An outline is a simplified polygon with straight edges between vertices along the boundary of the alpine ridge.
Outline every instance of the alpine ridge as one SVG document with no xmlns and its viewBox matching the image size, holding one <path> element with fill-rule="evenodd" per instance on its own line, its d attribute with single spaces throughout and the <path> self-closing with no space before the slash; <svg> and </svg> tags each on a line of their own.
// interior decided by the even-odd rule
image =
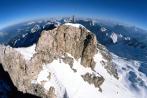
<svg viewBox="0 0 147 98">
<path fill-rule="evenodd" d="M 0 48 L 0 63 L 3 67 L 5 71 L 9 72 L 12 81 L 19 91 L 26 93 L 32 94 L 44 98 L 99 98 L 97 97 L 103 98 L 107 98 L 111 96 L 114 98 L 122 98 L 126 97 L 131 98 L 137 98 L 129 89 L 129 87 L 126 87 L 122 77 L 119 76 L 117 68 L 119 64 L 115 63 L 113 57 L 109 51 L 104 46 L 99 43 L 95 35 L 89 30 L 80 24 L 72 23 L 64 23 L 66 24 L 59 25 L 55 28 L 50 30 L 43 30 L 40 35 L 38 41 L 31 46 L 22 48 L 13 48 L 9 46 L 1 45 Z M 11 86 L 10 89 L 11 92 Z"/>
</svg>

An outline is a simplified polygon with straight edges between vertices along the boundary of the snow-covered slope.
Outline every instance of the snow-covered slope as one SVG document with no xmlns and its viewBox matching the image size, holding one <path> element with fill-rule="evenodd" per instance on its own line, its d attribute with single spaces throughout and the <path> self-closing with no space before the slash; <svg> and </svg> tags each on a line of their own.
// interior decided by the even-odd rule
<svg viewBox="0 0 147 98">
<path fill-rule="evenodd" d="M 84 68 L 80 63 L 80 58 L 78 61 L 74 59 L 73 69 L 77 70 L 78 71 L 74 72 L 67 63 L 66 65 L 62 60 L 58 59 L 59 60 L 54 60 L 53 62 L 46 65 L 43 65 L 43 69 L 42 70 L 39 74 L 37 79 L 36 80 L 32 80 L 32 83 L 37 83 L 42 85 L 42 82 L 44 82 L 43 85 L 47 92 L 51 86 L 55 87 L 55 91 L 58 98 L 63 98 L 65 92 L 67 92 L 67 96 L 70 98 L 141 98 L 145 98 L 145 92 L 140 92 L 143 94 L 138 93 L 138 94 L 133 91 L 133 88 L 130 88 L 128 82 L 127 78 L 123 75 L 128 73 L 124 73 L 126 72 L 122 70 L 120 70 L 124 72 L 121 74 L 120 72 L 119 77 L 120 77 L 119 80 L 110 75 L 102 65 L 100 61 L 105 60 L 99 52 L 98 54 L 96 54 L 94 58 L 96 62 L 96 65 L 95 70 L 91 70 L 90 68 Z M 83 80 L 81 76 L 88 72 L 91 73 L 98 75 L 102 75 L 103 76 L 105 80 L 101 87 L 102 88 L 102 92 L 100 92 L 98 88 L 96 88 L 93 84 L 89 84 Z M 124 61 L 116 61 L 116 59 L 114 59 L 119 65 L 119 63 L 123 64 L 127 62 Z M 48 78 L 50 74 L 50 81 Z"/>
<path fill-rule="evenodd" d="M 147 94 L 146 95 L 147 89 L 147 80 L 145 75 L 138 70 L 140 66 L 140 62 L 135 60 L 128 60 L 124 58 L 118 56 L 113 53 L 111 53 L 112 57 L 112 60 L 116 68 L 117 68 L 118 74 L 119 79 L 117 79 L 107 71 L 103 64 L 106 60 L 101 53 L 101 52 L 97 51 L 99 52 L 93 57 L 96 64 L 94 68 L 95 69 L 87 68 L 86 68 L 80 64 L 81 59 L 76 60 L 71 54 L 67 53 L 68 57 L 74 58 L 73 59 L 73 64 L 72 68 L 71 65 L 67 64 L 62 60 L 64 59 L 54 59 L 52 63 L 44 64 L 42 65 L 42 69 L 39 73 L 36 79 L 34 79 L 30 82 L 33 84 L 38 84 L 44 87 L 45 91 L 46 95 L 47 94 L 52 86 L 55 90 L 55 94 L 57 98 L 141 98 L 146 98 Z M 87 73 L 89 73 L 96 76 L 105 78 L 104 79 L 104 81 L 100 87 L 96 87 L 95 85 L 91 83 L 91 84 L 84 80 L 82 76 L 86 74 Z M 16 50 L 22 54 L 26 60 L 30 60 L 34 53 L 35 53 L 35 49 L 36 45 L 26 48 L 16 48 Z M 83 25 L 79 24 L 66 23 L 65 25 L 74 26 L 72 27 L 80 28 L 84 28 L 86 29 Z M 114 44 L 115 42 L 116 44 L 118 35 L 114 33 L 112 33 L 111 37 L 113 41 Z"/>
<path fill-rule="evenodd" d="M 68 57 L 72 58 L 73 60 L 73 64 L 72 66 L 64 62 L 63 59 L 59 58 L 54 59 L 51 63 L 45 63 L 42 65 L 42 69 L 36 77 L 34 80 L 35 75 L 31 81 L 32 84 L 37 84 L 41 85 L 44 89 L 44 92 L 47 94 L 49 92 L 50 88 L 54 88 L 56 98 L 146 98 L 147 94 L 146 95 L 147 89 L 147 80 L 145 75 L 139 71 L 139 67 L 141 66 L 141 62 L 136 60 L 131 60 L 124 58 L 118 56 L 113 53 L 111 53 L 113 63 L 117 69 L 119 79 L 117 79 L 112 75 L 108 72 L 107 68 L 102 64 L 108 61 L 104 58 L 103 54 L 98 50 L 97 54 L 93 57 L 96 64 L 94 68 L 93 69 L 89 67 L 85 68 L 80 62 L 81 62 L 81 58 L 77 60 L 70 54 L 66 53 Z M 15 48 L 15 50 L 22 54 L 25 60 L 31 60 L 31 59 L 36 52 L 35 50 L 36 46 L 35 44 L 31 46 L 24 48 Z M 83 79 L 83 76 L 88 73 L 97 77 L 102 77 L 104 78 L 104 82 L 99 86 L 101 87 L 96 87 L 95 84 L 89 83 Z M 113 34 L 109 36 L 113 42 L 113 44 L 116 44 L 122 37 L 123 36 L 115 33 L 111 33 Z M 91 32 L 90 31 L 80 24 L 66 23 L 64 25 L 72 26 L 78 28 L 83 28 L 89 31 L 87 32 Z M 125 37 L 124 36 L 125 40 L 130 40 L 130 38 L 129 37 Z M 102 29 L 103 35 L 107 29 Z"/>
<path fill-rule="evenodd" d="M 129 90 L 133 92 L 133 93 L 136 97 L 137 98 L 146 98 L 147 94 L 146 95 L 147 89 L 147 79 L 145 75 L 144 73 L 143 75 L 143 73 L 139 71 L 139 67 L 141 66 L 141 62 L 139 61 L 133 60 L 129 60 L 125 58 L 120 57 L 112 53 L 111 52 L 113 59 L 113 61 L 116 65 L 120 79 L 122 80 L 122 84 L 126 86 Z"/>
<path fill-rule="evenodd" d="M 79 24 L 67 23 L 63 24 L 66 25 L 67 25 L 75 27 L 80 28 L 80 27 L 85 28 L 83 25 Z"/>
<path fill-rule="evenodd" d="M 69 98 L 100 98 L 128 98 L 141 98 L 146 98 L 147 86 L 147 81 L 146 76 L 142 73 L 138 71 L 139 65 L 140 67 L 140 62 L 138 61 L 132 60 L 128 60 L 124 58 L 119 57 L 116 55 L 112 53 L 113 61 L 116 65 L 116 67 L 118 71 L 119 76 L 119 80 L 110 75 L 102 65 L 101 61 L 105 61 L 106 60 L 102 57 L 101 53 L 98 52 L 94 57 L 95 62 L 96 60 L 96 65 L 94 71 L 89 68 L 84 68 L 80 63 L 80 58 L 78 61 L 74 59 L 73 69 L 67 64 L 66 64 L 61 60 L 59 59 L 55 60 L 51 63 L 42 65 L 43 67 L 42 71 L 38 74 L 38 78 L 36 80 L 32 80 L 32 83 L 38 84 L 37 83 L 42 85 L 42 82 L 44 82 L 43 85 L 47 93 L 50 87 L 55 87 L 56 94 L 58 98 L 62 98 L 66 92 Z M 104 77 L 105 81 L 102 85 L 101 88 L 102 88 L 102 92 L 100 92 L 98 88 L 96 88 L 92 83 L 91 85 L 84 81 L 81 76 L 87 73 L 88 72 L 92 74 L 101 75 Z M 35 50 L 36 44 L 32 46 L 27 48 L 16 48 L 16 50 L 22 54 L 26 60 L 28 60 L 32 57 L 35 52 Z M 68 56 L 72 57 L 73 58 L 69 53 Z M 75 68 L 76 72 L 72 70 Z M 51 78 L 49 80 L 48 76 L 49 77 Z M 83 94 L 86 93 L 88 94 Z"/>
</svg>

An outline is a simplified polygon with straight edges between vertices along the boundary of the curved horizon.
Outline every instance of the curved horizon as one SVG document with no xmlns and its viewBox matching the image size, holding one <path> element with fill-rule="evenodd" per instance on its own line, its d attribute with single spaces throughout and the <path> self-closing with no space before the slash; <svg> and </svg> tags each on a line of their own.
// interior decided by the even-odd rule
<svg viewBox="0 0 147 98">
<path fill-rule="evenodd" d="M 95 18 L 106 20 L 109 20 L 118 22 L 141 28 L 145 30 L 147 30 L 147 22 L 145 21 L 147 16 L 147 12 L 146 10 L 147 8 L 146 3 L 147 5 L 147 0 L 100 0 L 70 0 L 70 2 L 67 0 L 21 0 L 12 0 L 14 1 L 8 0 L 1 0 L 0 3 L 0 10 L 1 14 L 0 19 L 0 29 L 7 27 L 7 26 L 19 23 L 30 20 L 37 19 L 45 17 L 50 17 L 48 18 L 59 16 L 72 16 L 72 15 L 84 17 Z"/>
</svg>

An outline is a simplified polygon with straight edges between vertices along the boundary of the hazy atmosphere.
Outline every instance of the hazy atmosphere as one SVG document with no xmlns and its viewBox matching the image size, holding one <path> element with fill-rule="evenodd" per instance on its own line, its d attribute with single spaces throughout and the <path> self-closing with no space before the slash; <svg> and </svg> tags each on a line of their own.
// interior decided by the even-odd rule
<svg viewBox="0 0 147 98">
<path fill-rule="evenodd" d="M 78 16 L 91 17 L 99 18 L 109 20 L 111 20 L 124 23 L 127 24 L 131 24 L 131 25 L 140 27 L 146 29 L 147 27 L 147 22 L 145 21 L 147 16 L 147 8 L 146 3 L 147 5 L 147 0 L 69 0 L 71 1 L 67 0 L 1 0 L 0 3 L 0 28 L 6 27 L 6 26 L 21 22 L 25 20 L 29 20 L 37 18 L 59 16 L 69 16 L 74 15 Z"/>
</svg>

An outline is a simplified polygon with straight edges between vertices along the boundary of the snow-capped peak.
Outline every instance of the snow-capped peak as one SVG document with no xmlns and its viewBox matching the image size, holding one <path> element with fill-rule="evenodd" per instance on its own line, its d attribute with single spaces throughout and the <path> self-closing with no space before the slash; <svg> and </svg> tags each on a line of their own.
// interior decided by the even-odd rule
<svg viewBox="0 0 147 98">
<path fill-rule="evenodd" d="M 117 34 L 113 32 L 110 37 L 115 45 L 116 41 L 117 43 L 118 38 Z"/>
</svg>

